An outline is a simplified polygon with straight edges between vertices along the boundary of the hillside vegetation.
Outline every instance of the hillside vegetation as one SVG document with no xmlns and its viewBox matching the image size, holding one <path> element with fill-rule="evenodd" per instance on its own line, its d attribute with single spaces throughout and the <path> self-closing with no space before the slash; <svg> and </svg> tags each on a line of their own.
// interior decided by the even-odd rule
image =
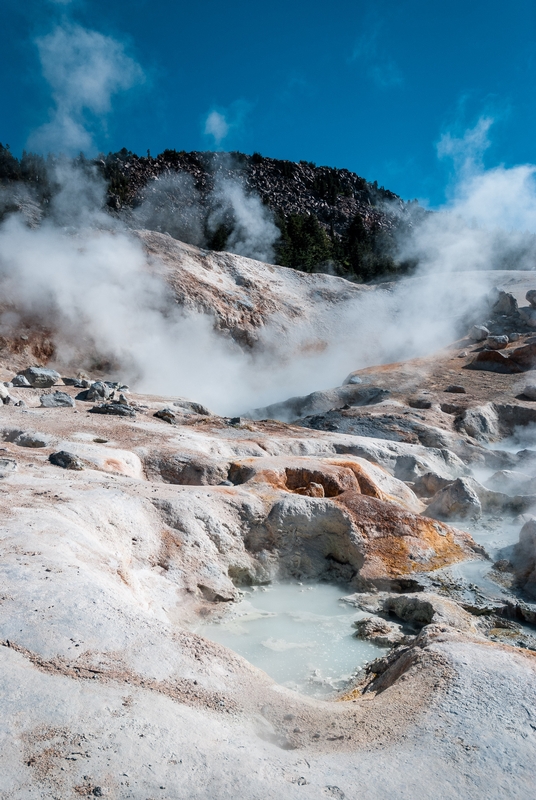
<svg viewBox="0 0 536 800">
<path fill-rule="evenodd" d="M 142 157 L 124 149 L 89 160 L 82 154 L 72 162 L 78 167 L 100 175 L 106 182 L 108 211 L 146 228 L 169 233 L 176 238 L 214 250 L 226 250 L 234 223 L 233 208 L 220 208 L 217 216 L 214 212 L 214 191 L 223 182 L 237 182 L 247 196 L 257 196 L 280 232 L 273 249 L 275 263 L 308 272 L 318 271 L 334 273 L 355 280 L 369 280 L 388 274 L 407 272 L 413 264 L 399 262 L 396 257 L 396 239 L 411 227 L 414 220 L 426 213 L 415 203 L 406 203 L 393 193 L 347 170 L 323 167 L 303 161 L 297 163 L 264 157 L 259 154 L 165 151 L 155 157 Z M 7 147 L 0 145 L 0 182 L 5 185 L 24 186 L 44 214 L 57 188 L 54 176 L 58 158 L 25 153 L 18 160 Z M 11 201 L 4 198 L 0 214 L 16 210 L 21 198 Z"/>
</svg>

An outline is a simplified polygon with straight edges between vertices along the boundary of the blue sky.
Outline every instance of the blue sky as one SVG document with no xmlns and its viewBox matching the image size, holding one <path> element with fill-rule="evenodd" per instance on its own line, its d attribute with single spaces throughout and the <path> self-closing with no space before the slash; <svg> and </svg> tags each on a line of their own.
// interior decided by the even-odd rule
<svg viewBox="0 0 536 800">
<path fill-rule="evenodd" d="M 408 199 L 417 197 L 435 207 L 448 197 L 455 169 L 455 147 L 446 147 L 485 118 L 488 145 L 483 156 L 485 167 L 533 163 L 536 138 L 536 3 L 532 0 L 464 0 L 353 0 L 314 4 L 300 0 L 273 0 L 269 5 L 240 0 L 183 2 L 156 0 L 3 0 L 0 33 L 0 140 L 18 154 L 25 148 L 96 152 L 128 148 L 144 155 L 149 148 L 153 155 L 166 148 L 235 150 L 350 169 Z"/>
</svg>

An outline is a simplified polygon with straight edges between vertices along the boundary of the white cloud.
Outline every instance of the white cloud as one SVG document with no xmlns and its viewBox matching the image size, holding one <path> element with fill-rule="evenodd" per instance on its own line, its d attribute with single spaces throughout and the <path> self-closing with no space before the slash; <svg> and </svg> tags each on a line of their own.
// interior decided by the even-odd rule
<svg viewBox="0 0 536 800">
<path fill-rule="evenodd" d="M 205 124 L 204 131 L 205 134 L 213 137 L 214 141 L 217 146 L 227 137 L 230 127 L 226 119 L 225 115 L 214 110 L 208 114 Z"/>
<path fill-rule="evenodd" d="M 230 137 L 235 138 L 240 135 L 243 130 L 246 117 L 252 106 L 244 99 L 240 99 L 235 101 L 226 108 L 212 109 L 205 118 L 203 132 L 205 136 L 211 137 L 216 147 L 219 147 L 224 141 Z"/>
<path fill-rule="evenodd" d="M 490 145 L 489 131 L 494 122 L 493 118 L 487 116 L 480 118 L 474 127 L 466 130 L 460 137 L 454 136 L 450 131 L 443 134 L 437 145 L 437 154 L 440 159 L 451 158 L 457 172 L 466 174 L 482 167 L 483 155 Z"/>
<path fill-rule="evenodd" d="M 122 43 L 110 37 L 71 23 L 59 25 L 50 33 L 36 40 L 43 76 L 51 87 L 54 106 L 50 114 L 50 121 L 38 128 L 30 138 L 29 145 L 36 149 L 61 149 L 69 153 L 82 149 L 90 149 L 93 142 L 91 130 L 95 123 L 104 119 L 111 112 L 113 96 L 143 81 L 143 72 L 140 66 L 126 54 Z"/>
<path fill-rule="evenodd" d="M 403 244 L 402 257 L 418 261 L 421 271 L 446 278 L 455 273 L 454 286 L 463 272 L 502 269 L 536 269 L 536 165 L 524 164 L 508 167 L 501 165 L 485 169 L 482 156 L 490 144 L 489 131 L 494 122 L 490 117 L 482 117 L 475 126 L 456 136 L 449 133 L 443 135 L 438 145 L 438 156 L 452 159 L 454 167 L 454 178 L 450 191 L 449 201 L 435 213 L 426 215 Z"/>
</svg>

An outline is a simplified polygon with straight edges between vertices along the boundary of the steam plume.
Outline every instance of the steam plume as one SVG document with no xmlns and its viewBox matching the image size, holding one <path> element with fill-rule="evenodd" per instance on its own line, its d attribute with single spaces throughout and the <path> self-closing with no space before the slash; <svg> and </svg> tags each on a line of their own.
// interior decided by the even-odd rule
<svg viewBox="0 0 536 800">
<path fill-rule="evenodd" d="M 67 21 L 36 41 L 44 78 L 50 86 L 54 105 L 50 113 L 50 120 L 35 131 L 29 140 L 29 147 L 40 150 L 62 150 L 70 154 L 80 150 L 91 151 L 94 145 L 90 129 L 101 123 L 110 112 L 112 97 L 119 92 L 129 89 L 143 79 L 143 73 L 140 66 L 126 54 L 122 44 L 113 38 Z"/>
</svg>

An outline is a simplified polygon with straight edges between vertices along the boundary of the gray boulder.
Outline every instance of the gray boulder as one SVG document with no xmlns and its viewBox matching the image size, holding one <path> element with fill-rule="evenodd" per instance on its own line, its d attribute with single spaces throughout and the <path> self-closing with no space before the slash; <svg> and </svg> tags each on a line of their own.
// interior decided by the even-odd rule
<svg viewBox="0 0 536 800">
<path fill-rule="evenodd" d="M 29 367 L 20 374 L 26 378 L 30 385 L 35 388 L 49 388 L 58 382 L 61 377 L 58 372 L 52 369 L 41 367 Z"/>
<path fill-rule="evenodd" d="M 432 401 L 430 398 L 422 396 L 418 396 L 416 397 L 411 397 L 407 399 L 408 404 L 411 408 L 420 409 L 428 409 L 432 407 Z"/>
<path fill-rule="evenodd" d="M 488 328 L 483 325 L 474 325 L 470 330 L 468 335 L 470 339 L 476 342 L 483 341 L 489 336 L 490 332 Z"/>
<path fill-rule="evenodd" d="M 108 415 L 113 415 L 129 417 L 136 417 L 136 412 L 132 407 L 119 403 L 113 403 L 101 404 L 90 409 L 90 413 L 94 413 Z"/>
<path fill-rule="evenodd" d="M 18 467 L 16 462 L 14 459 L 6 458 L 0 458 L 0 477 L 3 477 L 5 474 L 17 471 Z"/>
<path fill-rule="evenodd" d="M 491 350 L 501 350 L 506 348 L 509 343 L 509 339 L 507 335 L 499 335 L 495 336 L 488 336 L 485 343 L 487 348 Z"/>
<path fill-rule="evenodd" d="M 440 520 L 446 520 L 454 518 L 468 519 L 478 519 L 482 513 L 482 506 L 479 498 L 470 480 L 466 478 L 458 478 L 457 480 L 437 492 L 425 512 L 426 516 Z"/>
<path fill-rule="evenodd" d="M 185 399 L 181 398 L 173 402 L 173 406 L 177 407 L 182 413 L 191 413 L 206 416 L 212 416 L 212 412 L 206 407 L 202 404 Z"/>
<path fill-rule="evenodd" d="M 86 393 L 86 401 L 93 402 L 99 400 L 106 400 L 113 394 L 113 389 L 105 382 L 101 381 L 93 382 Z"/>
<path fill-rule="evenodd" d="M 50 463 L 65 469 L 80 471 L 84 469 L 82 461 L 75 455 L 66 451 L 58 451 L 58 452 L 50 454 L 48 459 Z"/>
<path fill-rule="evenodd" d="M 86 380 L 81 378 L 62 377 L 63 384 L 67 386 L 71 386 L 77 388 L 86 389 L 91 386 L 91 381 Z"/>
<path fill-rule="evenodd" d="M 526 296 L 525 296 L 527 301 L 529 302 L 530 306 L 536 309 L 536 289 L 532 289 L 527 291 Z"/>
<path fill-rule="evenodd" d="M 389 621 L 377 616 L 374 616 L 355 621 L 352 626 L 356 628 L 355 638 L 366 640 L 381 647 L 393 647 L 405 642 L 407 638 L 402 631 L 400 625 Z"/>
<path fill-rule="evenodd" d="M 157 410 L 153 415 L 155 418 L 160 419 L 170 424 L 176 424 L 176 414 L 172 410 L 168 408 Z"/>
<path fill-rule="evenodd" d="M 493 304 L 492 309 L 495 314 L 508 315 L 515 315 L 518 310 L 518 304 L 514 295 L 505 291 L 496 289 L 496 293 L 492 300 Z"/>
<path fill-rule="evenodd" d="M 51 442 L 51 437 L 45 434 L 30 431 L 28 432 L 21 432 L 14 440 L 15 444 L 22 447 L 37 448 L 41 448 L 49 446 Z"/>
<path fill-rule="evenodd" d="M 71 396 L 66 393 L 57 391 L 52 394 L 44 395 L 40 396 L 40 402 L 42 407 L 48 408 L 71 407 L 75 407 L 75 401 Z"/>
<path fill-rule="evenodd" d="M 12 381 L 13 387 L 20 388 L 30 388 L 31 384 L 25 376 L 21 374 L 15 375 Z"/>
</svg>

